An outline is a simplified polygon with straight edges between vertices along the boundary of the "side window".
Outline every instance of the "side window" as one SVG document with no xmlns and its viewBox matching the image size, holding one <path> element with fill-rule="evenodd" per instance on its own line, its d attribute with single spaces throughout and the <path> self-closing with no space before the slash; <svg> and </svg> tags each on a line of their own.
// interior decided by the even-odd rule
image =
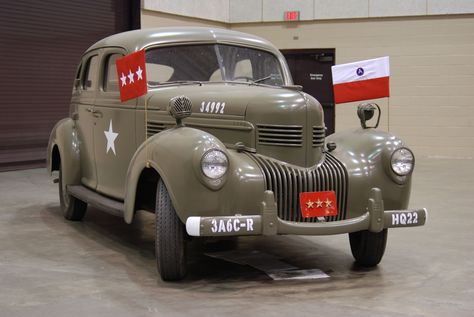
<svg viewBox="0 0 474 317">
<path fill-rule="evenodd" d="M 119 90 L 118 83 L 117 73 L 116 68 L 116 60 L 124 56 L 121 54 L 110 54 L 112 55 L 108 55 L 106 60 L 104 72 L 104 84 L 103 82 L 104 91 L 112 92 L 117 91 Z"/>
<path fill-rule="evenodd" d="M 82 67 L 82 62 L 77 69 L 76 75 L 74 81 L 73 90 L 76 90 L 80 88 L 81 81 L 80 80 L 81 73 Z"/>
<path fill-rule="evenodd" d="M 96 74 L 98 61 L 98 56 L 96 55 L 88 59 L 84 75 L 83 88 L 85 90 L 92 90 L 95 85 L 97 78 Z"/>
</svg>

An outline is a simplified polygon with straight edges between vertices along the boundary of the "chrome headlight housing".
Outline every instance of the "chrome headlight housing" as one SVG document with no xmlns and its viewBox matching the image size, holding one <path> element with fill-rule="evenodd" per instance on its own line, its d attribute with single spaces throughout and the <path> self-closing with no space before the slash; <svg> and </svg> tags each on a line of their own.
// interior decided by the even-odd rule
<svg viewBox="0 0 474 317">
<path fill-rule="evenodd" d="M 204 175 L 209 178 L 213 180 L 219 179 L 223 177 L 226 173 L 229 165 L 229 161 L 226 154 L 222 151 L 218 149 L 212 149 L 205 152 L 201 159 L 201 170 Z"/>
<path fill-rule="evenodd" d="M 415 160 L 413 152 L 407 148 L 403 147 L 394 151 L 391 156 L 390 161 L 390 166 L 392 170 L 396 175 L 401 176 L 406 176 L 412 173 L 414 166 Z"/>
</svg>

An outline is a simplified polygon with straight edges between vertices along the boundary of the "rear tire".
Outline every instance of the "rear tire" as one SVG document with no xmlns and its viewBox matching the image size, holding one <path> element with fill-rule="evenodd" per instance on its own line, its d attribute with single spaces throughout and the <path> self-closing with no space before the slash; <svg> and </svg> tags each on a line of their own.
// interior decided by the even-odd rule
<svg viewBox="0 0 474 317">
<path fill-rule="evenodd" d="M 75 197 L 68 194 L 65 182 L 63 178 L 62 165 L 60 165 L 59 172 L 59 188 L 60 204 L 63 215 L 67 220 L 74 221 L 78 221 L 82 220 L 84 216 L 87 209 L 87 204 L 81 200 Z"/>
<path fill-rule="evenodd" d="M 158 183 L 156 202 L 155 215 L 156 222 L 155 229 L 155 249 L 157 268 L 158 271 L 164 281 L 173 281 L 180 280 L 186 275 L 186 235 L 184 225 L 178 217 L 174 208 L 168 192 L 161 178 Z"/>
<path fill-rule="evenodd" d="M 376 233 L 372 232 L 366 230 L 352 233 L 349 233 L 349 237 L 351 249 L 353 255 L 355 259 L 356 263 L 364 267 L 373 267 L 380 263 L 385 251 L 387 239 L 387 229 L 385 229 L 380 232 Z"/>
</svg>

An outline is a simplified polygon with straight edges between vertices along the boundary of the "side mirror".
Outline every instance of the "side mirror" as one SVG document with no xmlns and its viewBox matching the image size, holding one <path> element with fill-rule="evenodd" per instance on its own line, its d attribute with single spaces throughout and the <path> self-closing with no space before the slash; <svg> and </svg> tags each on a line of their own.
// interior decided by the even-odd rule
<svg viewBox="0 0 474 317">
<path fill-rule="evenodd" d="M 171 98 L 169 103 L 168 110 L 171 115 L 176 121 L 177 126 L 179 127 L 183 126 L 182 119 L 183 119 L 190 116 L 191 115 L 192 103 L 190 99 L 188 97 L 184 96 L 177 96 L 172 98 Z"/>
<path fill-rule="evenodd" d="M 375 103 L 361 103 L 360 105 L 359 103 L 357 110 L 357 114 L 360 120 L 361 125 L 363 129 L 372 128 L 377 128 L 379 124 L 380 120 L 381 112 L 380 107 Z M 378 116 L 376 124 L 372 127 L 368 127 L 366 123 L 368 120 L 372 119 L 374 115 L 376 110 L 378 111 Z"/>
</svg>

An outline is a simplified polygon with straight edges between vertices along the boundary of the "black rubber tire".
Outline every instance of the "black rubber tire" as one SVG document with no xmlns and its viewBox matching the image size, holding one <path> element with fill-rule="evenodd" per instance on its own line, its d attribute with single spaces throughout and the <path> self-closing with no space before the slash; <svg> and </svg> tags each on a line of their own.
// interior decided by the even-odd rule
<svg viewBox="0 0 474 317">
<path fill-rule="evenodd" d="M 380 263 L 384 254 L 386 246 L 388 230 L 386 228 L 380 232 L 376 233 L 372 232 L 366 230 L 352 233 L 349 233 L 349 237 L 351 249 L 353 255 L 357 264 L 364 267 L 373 267 Z"/>
<path fill-rule="evenodd" d="M 168 192 L 162 180 L 159 180 L 157 189 L 155 213 L 156 224 L 155 225 L 155 249 L 157 268 L 158 271 L 164 281 L 174 281 L 181 280 L 186 274 L 187 265 L 186 264 L 186 237 L 185 226 L 178 217 L 173 206 Z"/>
<path fill-rule="evenodd" d="M 66 190 L 66 185 L 64 182 L 62 172 L 62 167 L 60 164 L 59 175 L 59 190 L 60 204 L 63 215 L 67 220 L 74 221 L 78 221 L 82 220 L 85 215 L 87 208 L 87 203 L 83 201 L 68 194 Z"/>
</svg>

